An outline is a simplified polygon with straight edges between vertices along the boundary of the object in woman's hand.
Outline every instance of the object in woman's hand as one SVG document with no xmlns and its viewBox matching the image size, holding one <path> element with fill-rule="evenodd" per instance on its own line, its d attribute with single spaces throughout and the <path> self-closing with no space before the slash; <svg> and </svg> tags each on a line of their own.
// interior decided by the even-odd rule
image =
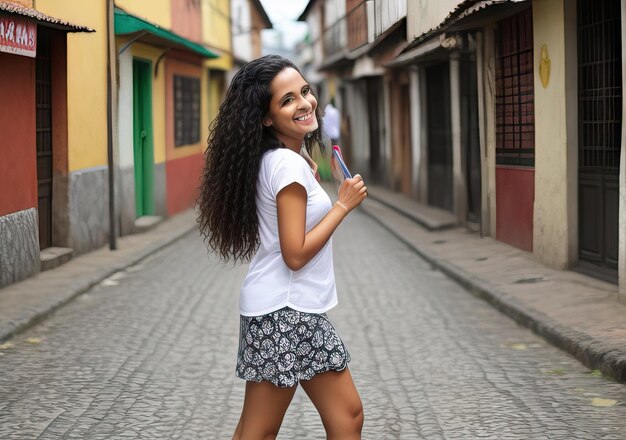
<svg viewBox="0 0 626 440">
<path fill-rule="evenodd" d="M 352 177 L 352 176 L 345 163 L 342 156 L 341 151 L 339 146 L 333 144 L 332 151 L 332 155 L 331 166 L 333 173 L 334 177 L 340 182 L 344 180 Z"/>
</svg>

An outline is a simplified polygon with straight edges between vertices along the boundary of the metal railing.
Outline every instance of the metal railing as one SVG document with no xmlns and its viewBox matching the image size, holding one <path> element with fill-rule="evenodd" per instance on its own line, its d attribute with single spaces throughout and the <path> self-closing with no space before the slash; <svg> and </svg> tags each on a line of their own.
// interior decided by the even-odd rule
<svg viewBox="0 0 626 440">
<path fill-rule="evenodd" d="M 324 45 L 323 43 L 325 57 L 330 57 L 346 49 L 347 31 L 347 23 L 346 16 L 343 16 L 334 23 L 325 29 L 324 30 L 323 37 Z"/>
<path fill-rule="evenodd" d="M 323 30 L 323 44 L 325 57 L 330 57 L 343 51 L 352 51 L 376 39 L 407 14 L 407 0 L 354 0 L 347 3 L 348 12 Z"/>
</svg>

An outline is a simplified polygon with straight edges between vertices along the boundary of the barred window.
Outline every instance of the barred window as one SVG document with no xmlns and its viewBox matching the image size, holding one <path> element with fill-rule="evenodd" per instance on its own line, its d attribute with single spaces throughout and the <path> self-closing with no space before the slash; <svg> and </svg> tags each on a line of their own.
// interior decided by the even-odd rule
<svg viewBox="0 0 626 440">
<path fill-rule="evenodd" d="M 174 103 L 175 147 L 198 143 L 200 140 L 200 78 L 174 75 Z"/>
<path fill-rule="evenodd" d="M 499 22 L 496 33 L 496 163 L 502 165 L 534 166 L 534 101 L 532 13 L 530 8 L 516 15 Z"/>
</svg>

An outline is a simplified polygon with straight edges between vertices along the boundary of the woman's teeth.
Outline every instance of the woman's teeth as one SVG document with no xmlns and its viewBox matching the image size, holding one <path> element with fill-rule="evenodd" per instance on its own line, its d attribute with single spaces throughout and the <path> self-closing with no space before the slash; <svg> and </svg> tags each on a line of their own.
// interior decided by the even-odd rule
<svg viewBox="0 0 626 440">
<path fill-rule="evenodd" d="M 297 121 L 304 121 L 310 119 L 311 115 L 312 114 L 308 114 L 294 119 Z"/>
</svg>

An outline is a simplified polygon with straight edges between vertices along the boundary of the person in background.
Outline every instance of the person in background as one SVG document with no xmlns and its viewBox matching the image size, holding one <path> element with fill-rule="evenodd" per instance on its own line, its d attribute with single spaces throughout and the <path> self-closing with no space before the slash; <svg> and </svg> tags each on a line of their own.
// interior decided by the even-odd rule
<svg viewBox="0 0 626 440">
<path fill-rule="evenodd" d="M 334 96 L 330 101 L 325 108 L 325 114 L 323 118 L 324 133 L 330 140 L 332 145 L 339 145 L 340 139 L 340 128 L 341 118 L 339 110 L 335 106 Z"/>
<path fill-rule="evenodd" d="M 235 440 L 267 440 L 276 438 L 286 411 L 298 386 L 302 386 L 320 415 L 329 440 L 360 440 L 363 421 L 363 407 L 348 367 L 350 355 L 325 312 L 338 304 L 332 257 L 332 235 L 336 228 L 367 196 L 365 184 L 359 175 L 343 181 L 338 191 L 338 199 L 334 204 L 314 176 L 315 166 L 304 158 L 302 150 L 310 152 L 315 143 L 320 143 L 323 125 L 311 87 L 292 62 L 277 55 L 269 55 L 245 64 L 234 77 L 210 133 L 200 190 L 198 223 L 209 247 L 225 260 L 251 261 L 239 295 L 240 331 L 236 375 L 246 381 L 242 414 L 233 436 Z"/>
</svg>

